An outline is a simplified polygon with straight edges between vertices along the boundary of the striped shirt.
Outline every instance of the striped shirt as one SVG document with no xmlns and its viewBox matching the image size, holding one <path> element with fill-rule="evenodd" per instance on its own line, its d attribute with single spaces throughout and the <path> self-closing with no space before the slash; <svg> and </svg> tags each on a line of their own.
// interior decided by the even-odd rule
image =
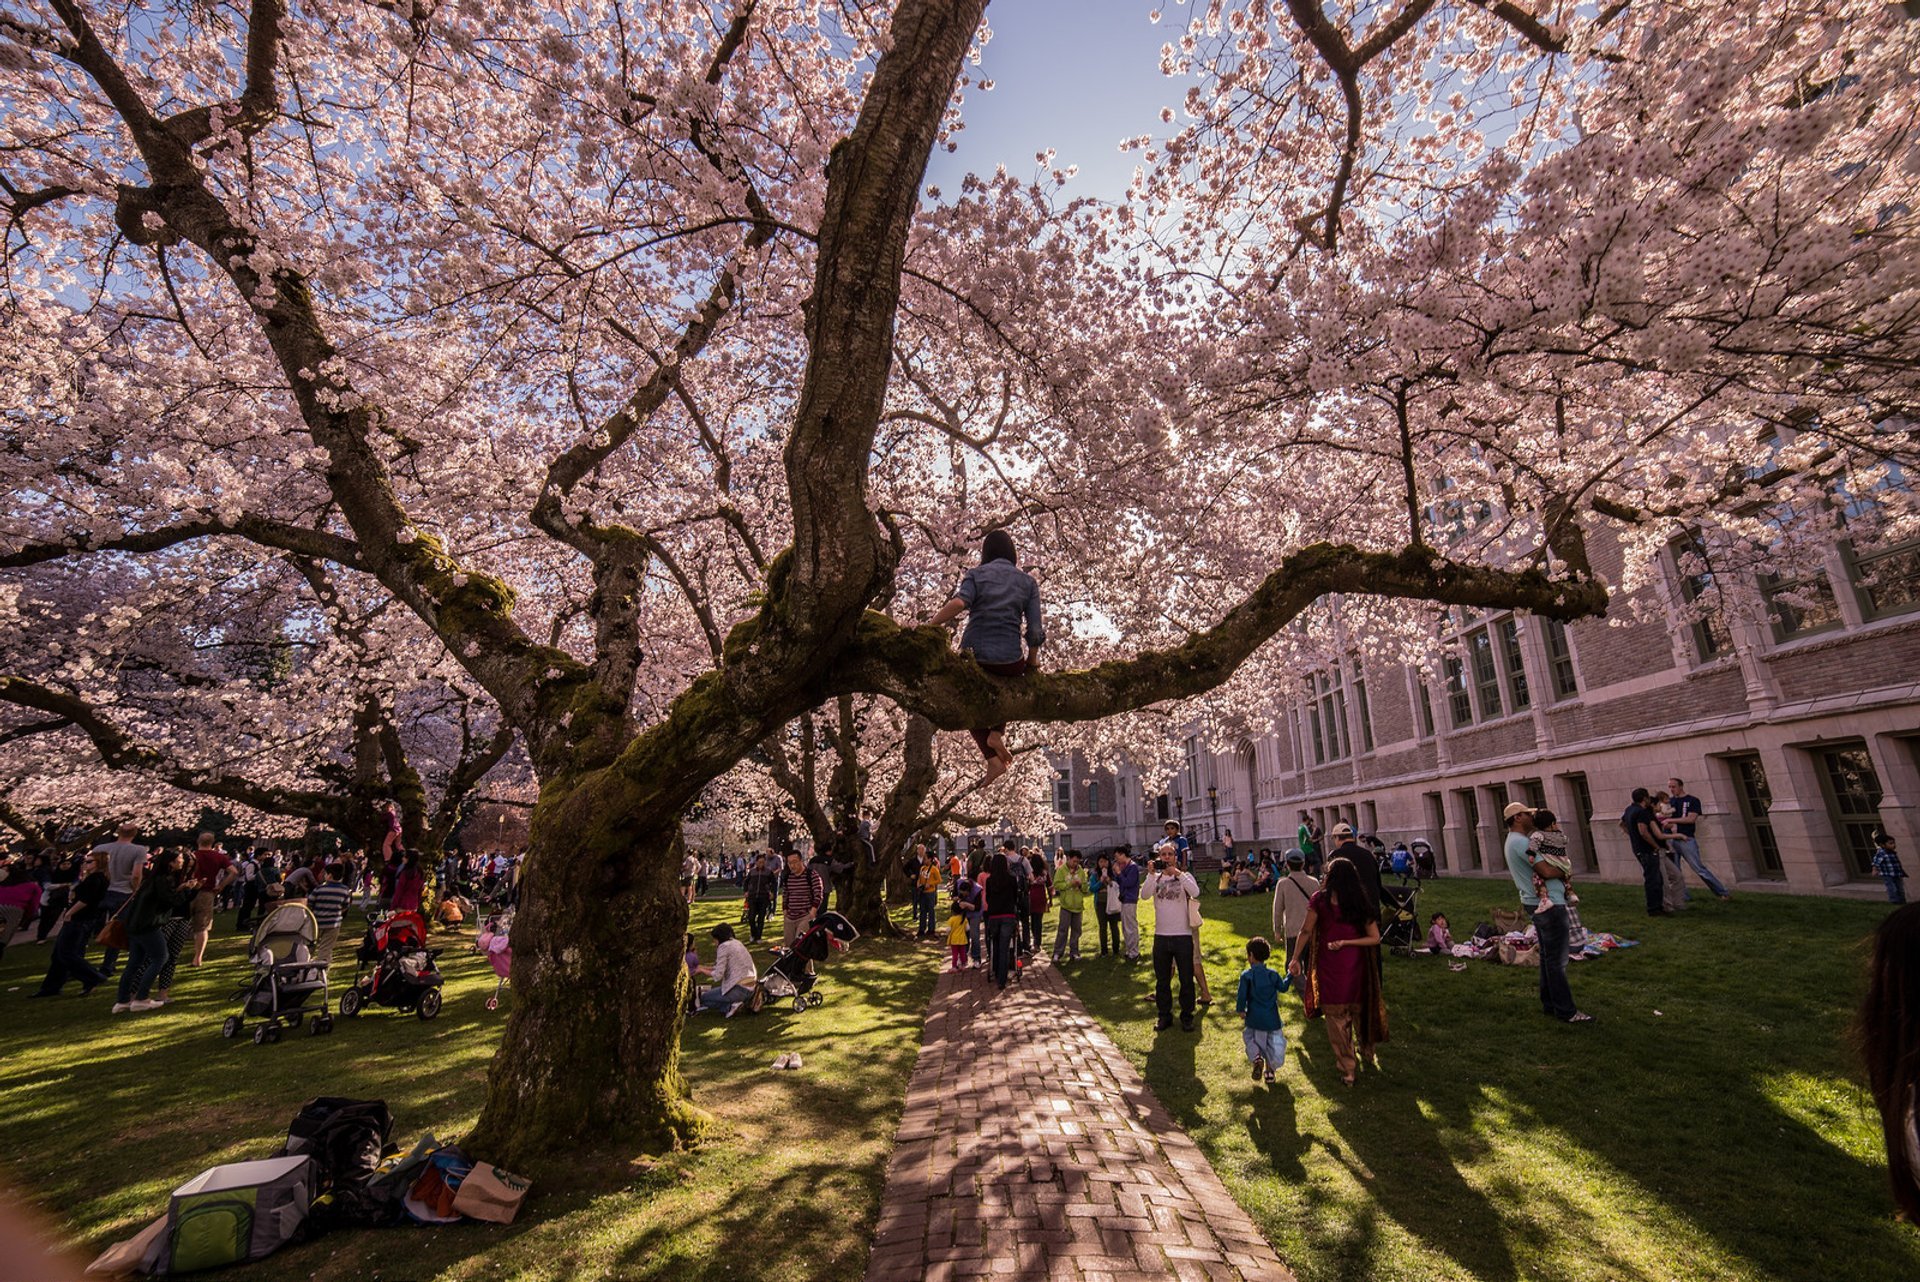
<svg viewBox="0 0 1920 1282">
<path fill-rule="evenodd" d="M 308 905 L 315 918 L 316 924 L 322 929 L 336 928 L 341 925 L 352 894 L 346 885 L 337 881 L 330 881 L 312 891 L 308 899 Z"/>
<path fill-rule="evenodd" d="M 823 880 L 816 870 L 809 868 L 798 874 L 788 871 L 782 873 L 782 888 L 784 895 L 784 916 L 788 918 L 804 918 L 812 914 L 817 906 L 822 905 L 825 898 L 825 888 Z"/>
</svg>

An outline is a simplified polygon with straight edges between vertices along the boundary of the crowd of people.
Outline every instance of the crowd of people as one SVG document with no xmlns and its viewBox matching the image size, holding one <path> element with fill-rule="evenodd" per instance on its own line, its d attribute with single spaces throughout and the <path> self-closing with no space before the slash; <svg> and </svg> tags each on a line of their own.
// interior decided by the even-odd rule
<svg viewBox="0 0 1920 1282">
<path fill-rule="evenodd" d="M 141 844 L 137 827 L 123 824 L 112 839 L 82 851 L 45 850 L 9 861 L 0 873 L 0 951 L 24 929 L 35 943 L 51 943 L 47 972 L 32 997 L 56 997 L 75 983 L 83 996 L 113 980 L 113 1014 L 148 1012 L 170 1003 L 177 968 L 202 966 L 218 912 L 232 912 L 234 933 L 248 934 L 281 903 L 304 903 L 318 927 L 317 960 L 330 964 L 349 911 L 357 902 L 368 914 L 410 912 L 454 926 L 481 907 L 509 909 L 517 896 L 518 857 L 505 853 L 450 850 L 436 861 L 389 840 L 377 849 L 323 854 L 286 852 L 244 843 L 230 854 L 213 833 L 201 832 L 192 844 Z"/>
</svg>

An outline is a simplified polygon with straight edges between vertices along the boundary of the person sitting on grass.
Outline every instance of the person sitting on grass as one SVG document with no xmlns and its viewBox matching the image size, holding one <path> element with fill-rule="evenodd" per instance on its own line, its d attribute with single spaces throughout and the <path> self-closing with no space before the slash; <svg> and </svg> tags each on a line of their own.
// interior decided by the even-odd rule
<svg viewBox="0 0 1920 1282">
<path fill-rule="evenodd" d="M 1291 987 L 1290 977 L 1271 970 L 1266 964 L 1272 952 L 1271 946 L 1264 938 L 1255 936 L 1246 945 L 1247 966 L 1240 975 L 1235 1009 L 1243 1015 L 1243 1042 L 1254 1080 L 1273 1083 L 1277 1066 L 1285 1061 L 1285 1039 L 1278 1004 L 1278 995 Z"/>
<path fill-rule="evenodd" d="M 1453 946 L 1453 942 L 1447 917 L 1442 913 L 1434 913 L 1430 919 L 1430 927 L 1427 938 L 1428 951 L 1432 954 L 1449 955 Z"/>
<path fill-rule="evenodd" d="M 722 923 L 712 928 L 711 935 L 717 944 L 715 960 L 711 968 L 698 967 L 696 954 L 690 953 L 696 960 L 695 974 L 706 976 L 709 982 L 698 996 L 700 1009 L 722 1012 L 729 1018 L 751 1003 L 757 990 L 757 973 L 746 945 L 737 939 L 731 925 Z"/>
<path fill-rule="evenodd" d="M 980 565 L 968 570 L 954 594 L 926 623 L 943 627 L 964 612 L 970 615 L 960 645 L 984 671 L 997 676 L 1018 677 L 1038 668 L 1037 652 L 1046 637 L 1035 579 L 1018 567 L 1014 539 L 1004 530 L 994 530 L 984 538 Z M 970 731 L 987 761 L 981 786 L 989 785 L 1007 772 L 1015 762 L 1006 740 L 1007 726 L 1003 723 Z M 1023 620 L 1026 629 L 1024 654 L 1021 637 Z"/>
</svg>

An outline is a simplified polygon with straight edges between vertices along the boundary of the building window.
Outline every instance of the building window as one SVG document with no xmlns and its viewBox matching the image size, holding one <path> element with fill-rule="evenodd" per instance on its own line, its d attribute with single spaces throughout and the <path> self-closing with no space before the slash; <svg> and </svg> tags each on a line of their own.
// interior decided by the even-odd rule
<svg viewBox="0 0 1920 1282">
<path fill-rule="evenodd" d="M 1822 569 L 1809 568 L 1789 574 L 1764 573 L 1757 576 L 1760 592 L 1769 610 L 1775 641 L 1783 641 L 1840 626 L 1842 619 L 1834 591 L 1826 573 Z M 1801 520 L 1796 505 L 1784 502 L 1767 513 L 1766 522 L 1777 532 L 1783 531 L 1789 524 Z M 1784 535 L 1775 539 L 1770 548 L 1778 549 Z"/>
<path fill-rule="evenodd" d="M 1485 865 L 1480 846 L 1480 811 L 1476 792 L 1472 787 L 1456 791 L 1460 800 L 1468 846 L 1467 855 L 1471 862 L 1469 866 L 1477 868 Z"/>
<path fill-rule="evenodd" d="M 1503 662 L 1507 672 L 1511 705 L 1516 712 L 1531 706 L 1530 692 L 1525 671 L 1523 656 L 1518 637 L 1517 622 L 1513 616 L 1507 616 L 1498 626 L 1497 630 Z"/>
<path fill-rule="evenodd" d="M 1087 785 L 1087 795 L 1086 812 L 1096 814 L 1100 812 L 1099 795 L 1099 785 L 1097 780 L 1090 780 Z"/>
<path fill-rule="evenodd" d="M 1360 664 L 1355 660 L 1352 687 L 1359 726 L 1362 752 L 1373 752 L 1375 745 L 1374 734 L 1366 685 Z"/>
<path fill-rule="evenodd" d="M 1537 777 L 1518 781 L 1523 799 L 1529 807 L 1536 810 L 1546 808 L 1547 804 L 1543 781 Z"/>
<path fill-rule="evenodd" d="M 1756 753 L 1728 758 L 1756 873 L 1763 878 L 1778 879 L 1784 875 L 1777 838 L 1770 820 L 1771 792 L 1760 756 Z"/>
<path fill-rule="evenodd" d="M 1071 798 L 1071 785 L 1069 777 L 1064 773 L 1058 773 L 1054 781 L 1053 790 L 1053 808 L 1060 816 L 1072 813 Z"/>
<path fill-rule="evenodd" d="M 1346 720 L 1346 693 L 1341 681 L 1341 670 L 1337 667 L 1328 672 L 1315 673 L 1308 679 L 1308 702 L 1309 722 L 1316 766 L 1343 759 L 1352 755 Z"/>
<path fill-rule="evenodd" d="M 1862 548 L 1849 544 L 1845 555 L 1867 619 L 1875 619 L 1920 608 L 1920 538 Z M 1849 527 L 1859 530 L 1869 544 L 1885 518 L 1880 508 L 1885 496 L 1906 493 L 1909 487 L 1903 471 L 1895 462 L 1882 462 L 1881 480 L 1862 493 L 1847 492 L 1842 517 Z"/>
<path fill-rule="evenodd" d="M 1709 661 L 1731 652 L 1731 636 L 1721 612 L 1716 575 L 1706 546 L 1698 531 L 1693 531 L 1674 541 L 1670 548 L 1683 599 L 1695 617 L 1690 627 L 1694 649 L 1700 662 Z"/>
<path fill-rule="evenodd" d="M 1416 674 L 1414 681 L 1417 711 L 1422 738 L 1432 739 L 1435 735 L 1436 730 L 1430 694 L 1426 681 Z"/>
<path fill-rule="evenodd" d="M 1878 811 L 1882 792 L 1871 757 L 1864 742 L 1849 746 L 1823 750 L 1820 754 L 1830 814 L 1845 857 L 1849 874 L 1856 878 L 1870 877 L 1875 834 L 1881 827 Z"/>
<path fill-rule="evenodd" d="M 1449 702 L 1451 724 L 1455 730 L 1472 725 L 1473 711 L 1462 661 L 1456 656 L 1447 656 L 1443 662 Z"/>
<path fill-rule="evenodd" d="M 1597 872 L 1599 868 L 1597 853 L 1592 835 L 1591 820 L 1593 813 L 1593 804 L 1588 778 L 1583 772 L 1563 776 L 1574 797 L 1576 812 L 1572 817 L 1581 847 L 1581 865 L 1587 872 Z"/>
<path fill-rule="evenodd" d="M 1482 720 L 1490 720 L 1503 715 L 1500 681 L 1491 637 L 1486 629 L 1480 628 L 1468 635 L 1467 642 L 1471 658 L 1475 691 Z"/>
<path fill-rule="evenodd" d="M 1564 624 L 1554 619 L 1542 619 L 1554 697 L 1559 700 L 1578 696 L 1577 672 L 1571 651 L 1569 634 Z"/>
</svg>

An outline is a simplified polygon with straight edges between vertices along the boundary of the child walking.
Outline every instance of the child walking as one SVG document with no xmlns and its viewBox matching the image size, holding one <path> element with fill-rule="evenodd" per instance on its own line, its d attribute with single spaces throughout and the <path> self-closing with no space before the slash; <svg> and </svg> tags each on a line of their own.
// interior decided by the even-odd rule
<svg viewBox="0 0 1920 1282">
<path fill-rule="evenodd" d="M 1243 1038 L 1254 1081 L 1274 1082 L 1276 1065 L 1285 1059 L 1285 1040 L 1278 1004 L 1279 994 L 1291 988 L 1291 977 L 1269 969 L 1266 963 L 1271 954 L 1271 946 L 1264 938 L 1255 937 L 1248 941 L 1246 951 L 1248 965 L 1240 975 L 1235 1009 L 1243 1015 Z"/>
<path fill-rule="evenodd" d="M 950 971 L 957 972 L 966 969 L 969 944 L 969 930 L 967 918 L 958 902 L 950 905 L 948 928 L 950 951 Z"/>
</svg>

